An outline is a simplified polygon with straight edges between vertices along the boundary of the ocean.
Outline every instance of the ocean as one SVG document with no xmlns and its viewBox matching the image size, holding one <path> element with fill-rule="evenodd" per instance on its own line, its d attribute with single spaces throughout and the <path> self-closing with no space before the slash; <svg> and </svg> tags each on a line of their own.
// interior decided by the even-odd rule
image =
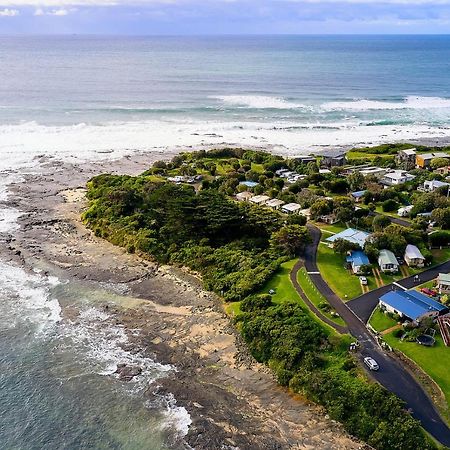
<svg viewBox="0 0 450 450">
<path fill-rule="evenodd" d="M 327 147 L 361 145 L 411 139 L 450 140 L 450 36 L 402 36 L 164 37 L 1 37 L 0 42 L 0 232 L 3 244 L 16 232 L 21 211 L 13 206 L 14 196 L 7 187 L 39 169 L 41 155 L 72 162 L 115 158 L 138 151 L 197 148 L 225 144 L 268 148 L 288 155 L 307 154 Z M 0 449 L 169 449 L 172 436 L 186 435 L 190 421 L 188 413 L 171 398 L 144 401 L 142 393 L 146 386 L 176 368 L 122 350 L 127 336 L 96 303 L 110 295 L 105 291 L 90 291 L 48 275 L 38 266 L 33 274 L 0 259 Z M 125 385 L 112 375 L 118 362 L 128 361 L 144 367 L 144 374 L 136 383 Z M 76 321 L 62 320 L 61 308 L 74 304 L 82 312 Z"/>
</svg>

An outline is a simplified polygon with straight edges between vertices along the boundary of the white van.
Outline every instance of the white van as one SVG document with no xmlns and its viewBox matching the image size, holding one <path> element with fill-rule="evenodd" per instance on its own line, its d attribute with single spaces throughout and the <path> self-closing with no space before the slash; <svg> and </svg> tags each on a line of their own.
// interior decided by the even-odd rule
<svg viewBox="0 0 450 450">
<path fill-rule="evenodd" d="M 365 357 L 364 359 L 364 363 L 367 365 L 369 369 L 375 371 L 379 370 L 379 366 L 378 364 L 373 358 L 369 357 Z"/>
</svg>

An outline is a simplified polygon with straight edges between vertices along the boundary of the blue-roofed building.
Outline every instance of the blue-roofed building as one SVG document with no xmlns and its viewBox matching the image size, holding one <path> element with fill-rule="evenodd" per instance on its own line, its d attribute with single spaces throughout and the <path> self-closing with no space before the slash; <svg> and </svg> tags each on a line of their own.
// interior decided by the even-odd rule
<svg viewBox="0 0 450 450">
<path fill-rule="evenodd" d="M 362 272 L 362 266 L 368 265 L 371 263 L 370 262 L 367 256 L 363 251 L 357 250 L 356 251 L 352 251 L 349 256 L 348 255 L 346 259 L 347 263 L 351 265 L 352 270 L 354 274 L 361 274 Z"/>
<path fill-rule="evenodd" d="M 249 188 L 252 188 L 258 185 L 259 183 L 252 181 L 242 181 L 244 182 L 240 182 L 240 184 L 245 186 Z"/>
<path fill-rule="evenodd" d="M 330 237 L 325 240 L 327 242 L 332 246 L 334 242 L 338 239 L 343 239 L 347 241 L 355 244 L 362 248 L 363 248 L 366 241 L 370 235 L 369 233 L 351 228 L 349 228 L 339 233 L 337 233 Z"/>
<path fill-rule="evenodd" d="M 397 314 L 401 317 L 417 322 L 426 317 L 436 317 L 448 312 L 448 308 L 444 305 L 433 299 L 415 290 L 409 290 L 407 291 L 392 291 L 387 293 L 380 297 L 379 301 L 380 307 L 392 313 Z"/>
<path fill-rule="evenodd" d="M 353 192 L 349 195 L 355 200 L 355 202 L 359 203 L 362 199 L 367 191 L 365 190 L 360 191 Z"/>
</svg>

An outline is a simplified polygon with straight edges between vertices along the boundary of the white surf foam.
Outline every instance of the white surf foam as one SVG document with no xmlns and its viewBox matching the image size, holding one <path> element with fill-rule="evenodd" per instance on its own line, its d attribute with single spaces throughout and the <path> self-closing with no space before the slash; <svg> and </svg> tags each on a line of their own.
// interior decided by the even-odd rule
<svg viewBox="0 0 450 450">
<path fill-rule="evenodd" d="M 357 111 L 384 110 L 402 110 L 407 109 L 418 110 L 437 109 L 450 108 L 450 99 L 447 98 L 433 97 L 409 96 L 400 101 L 395 102 L 389 101 L 379 101 L 364 99 L 360 99 L 352 101 L 348 101 L 328 102 L 321 105 L 321 108 L 326 111 L 340 110 Z"/>
<path fill-rule="evenodd" d="M 0 261 L 0 294 L 3 303 L 2 308 L 2 316 L 0 320 L 3 326 L 7 328 L 14 328 L 21 322 L 27 322 L 33 325 L 33 332 L 35 332 L 36 336 L 53 330 L 56 324 L 61 321 L 61 308 L 57 299 L 51 296 L 49 288 L 49 282 L 48 278 L 37 274 L 30 274 L 26 272 L 21 268 Z M 51 283 L 55 284 L 54 278 Z"/>
<path fill-rule="evenodd" d="M 305 105 L 298 103 L 290 102 L 280 97 L 276 97 L 257 95 L 227 95 L 223 96 L 217 96 L 209 97 L 220 101 L 227 105 L 257 109 L 289 109 L 304 108 Z"/>
<path fill-rule="evenodd" d="M 165 399 L 166 401 L 166 409 L 164 412 L 165 419 L 164 422 L 163 427 L 167 429 L 176 429 L 181 437 L 183 437 L 187 435 L 189 431 L 189 428 L 192 423 L 191 417 L 185 407 L 178 406 L 175 398 L 172 394 L 168 394 Z"/>
</svg>

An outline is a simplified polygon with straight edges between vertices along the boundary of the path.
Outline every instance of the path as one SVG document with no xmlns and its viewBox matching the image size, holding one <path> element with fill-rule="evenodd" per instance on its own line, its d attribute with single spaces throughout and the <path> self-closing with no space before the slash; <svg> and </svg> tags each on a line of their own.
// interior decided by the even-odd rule
<svg viewBox="0 0 450 450">
<path fill-rule="evenodd" d="M 446 446 L 450 446 L 450 430 L 440 416 L 431 400 L 408 370 L 398 361 L 381 349 L 375 339 L 366 327 L 364 322 L 333 292 L 320 274 L 316 273 L 310 276 L 317 288 L 335 309 L 346 323 L 350 332 L 361 343 L 360 361 L 367 356 L 373 357 L 380 364 L 380 371 L 370 373 L 379 383 L 405 401 L 408 408 L 412 411 L 412 415 L 421 422 L 424 428 L 439 441 Z M 305 267 L 308 272 L 319 272 L 316 260 L 318 247 L 321 237 L 321 231 L 313 225 L 307 225 L 313 241 L 305 250 Z M 401 282 L 414 283 L 413 276 Z M 443 265 L 431 270 L 439 272 L 439 267 L 442 269 Z M 389 289 L 388 285 L 377 290 Z M 370 293 L 360 297 L 370 296 Z M 450 262 L 448 262 L 448 266 L 450 270 Z"/>
</svg>

